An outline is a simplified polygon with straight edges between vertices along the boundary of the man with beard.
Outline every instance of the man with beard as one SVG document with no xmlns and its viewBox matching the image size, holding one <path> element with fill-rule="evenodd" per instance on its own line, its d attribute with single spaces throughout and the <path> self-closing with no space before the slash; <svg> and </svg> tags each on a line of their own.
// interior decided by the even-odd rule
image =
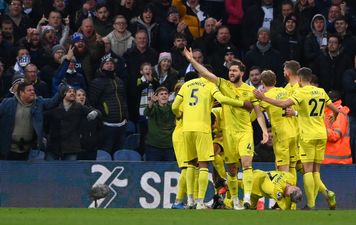
<svg viewBox="0 0 356 225">
<path fill-rule="evenodd" d="M 76 160 L 79 153 L 84 151 L 81 147 L 80 140 L 81 128 L 80 126 L 83 118 L 87 117 L 87 120 L 94 120 L 99 114 L 97 110 L 92 110 L 88 107 L 76 102 L 76 91 L 72 86 L 67 86 L 64 92 L 63 101 L 59 106 L 45 113 L 45 121 L 49 136 L 47 151 L 45 157 L 46 160 Z"/>
<path fill-rule="evenodd" d="M 179 71 L 179 77 L 184 77 L 186 70 L 187 67 L 189 63 L 186 59 L 182 54 L 183 49 L 186 47 L 187 47 L 187 42 L 186 37 L 184 34 L 180 33 L 176 33 L 174 38 L 173 45 L 173 46 L 171 50 L 172 60 L 172 68 L 173 68 L 178 71 Z"/>
<path fill-rule="evenodd" d="M 90 46 L 84 39 L 84 37 L 82 33 L 77 32 L 72 35 L 72 43 L 74 46 L 74 54 L 76 61 L 76 65 L 75 67 L 77 71 L 78 72 L 84 75 L 85 79 L 87 83 L 94 79 L 94 72 L 96 68 L 97 68 L 95 64 L 98 60 L 101 57 L 99 56 L 103 55 L 105 50 L 103 44 L 103 50 L 102 54 L 101 53 L 97 53 L 97 55 L 95 51 L 90 51 L 88 47 L 89 46 Z"/>
<path fill-rule="evenodd" d="M 1 23 L 1 32 L 3 36 L 3 39 L 8 42 L 12 44 L 16 44 L 13 42 L 15 41 L 13 31 L 13 24 L 11 20 L 3 20 Z"/>
<path fill-rule="evenodd" d="M 112 22 L 109 16 L 110 16 L 110 14 L 106 5 L 107 4 L 98 4 L 96 7 L 96 13 L 94 19 L 93 17 L 94 24 L 94 28 L 99 35 L 104 36 L 108 35 L 112 30 Z"/>
<path fill-rule="evenodd" d="M 250 195 L 251 197 L 253 175 L 252 166 L 252 160 L 254 151 L 253 132 L 251 123 L 250 112 L 244 108 L 230 107 L 222 104 L 224 118 L 223 139 L 225 158 L 225 162 L 228 167 L 228 171 L 227 182 L 233 202 L 233 207 L 235 210 L 239 210 L 251 207 Z M 261 143 L 266 143 L 268 140 L 268 135 L 264 117 L 259 107 L 257 99 L 253 95 L 253 88 L 242 81 L 242 77 L 245 71 L 245 65 L 240 61 L 233 61 L 229 67 L 229 80 L 217 77 L 194 59 L 191 51 L 185 49 L 184 54 L 187 59 L 199 73 L 203 77 L 209 80 L 217 85 L 222 93 L 228 97 L 251 102 L 256 113 L 258 122 L 263 132 L 263 138 Z M 241 162 L 243 171 L 244 197 L 244 206 L 241 206 L 238 197 L 238 188 L 237 175 L 238 169 L 237 164 L 241 158 Z"/>
<path fill-rule="evenodd" d="M 116 74 L 114 59 L 108 54 L 103 57 L 100 69 L 97 73 L 95 79 L 90 82 L 88 96 L 90 104 L 92 107 L 99 109 L 102 114 L 103 126 L 103 132 L 102 149 L 103 149 L 112 154 L 117 150 L 123 148 L 126 135 L 127 119 L 127 108 L 125 95 L 125 91 L 123 83 Z"/>
</svg>

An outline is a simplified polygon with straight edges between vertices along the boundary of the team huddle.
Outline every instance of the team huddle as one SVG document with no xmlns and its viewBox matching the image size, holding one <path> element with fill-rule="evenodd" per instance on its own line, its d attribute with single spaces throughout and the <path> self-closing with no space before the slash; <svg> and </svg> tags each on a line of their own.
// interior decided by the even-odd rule
<svg viewBox="0 0 356 225">
<path fill-rule="evenodd" d="M 324 195 L 331 210 L 336 208 L 335 193 L 327 189 L 320 177 L 320 164 L 324 157 L 327 137 L 327 133 L 324 123 L 324 110 L 326 106 L 334 112 L 333 119 L 337 117 L 338 111 L 324 90 L 312 85 L 313 74 L 311 70 L 305 67 L 301 68 L 299 62 L 291 60 L 284 63 L 284 73 L 288 83 L 285 88 L 275 87 L 276 81 L 276 76 L 273 71 L 267 70 L 263 71 L 261 75 L 264 91 L 257 90 L 243 82 L 242 78 L 245 71 L 245 66 L 240 60 L 233 61 L 229 66 L 229 80 L 218 77 L 194 59 L 190 50 L 184 49 L 184 55 L 196 70 L 199 76 L 187 76 L 172 105 L 172 110 L 176 117 L 176 127 L 173 134 L 173 144 L 179 168 L 181 169 L 176 200 L 171 208 L 187 208 L 204 209 L 208 208 L 203 202 L 208 185 L 208 164 L 212 161 L 217 182 L 215 182 L 216 192 L 222 187 L 228 191 L 224 195 L 225 207 L 237 210 L 250 209 L 256 209 L 259 199 L 263 197 L 274 199 L 276 203 L 274 208 L 283 209 L 296 209 L 296 203 L 302 199 L 302 190 L 296 186 L 297 180 L 297 170 L 303 174 L 303 182 L 307 203 L 303 209 L 313 209 L 318 192 Z M 275 157 L 276 171 L 269 171 L 253 170 L 252 163 L 254 147 L 252 121 L 256 119 L 262 131 L 262 143 L 267 143 L 268 135 L 264 112 L 266 112 L 272 126 L 273 146 Z M 239 181 L 237 175 L 240 167 L 242 171 L 242 182 Z M 239 200 L 238 189 L 243 189 L 243 199 Z M 216 99 L 222 107 L 214 107 Z M 187 196 L 187 204 L 182 203 Z"/>
</svg>

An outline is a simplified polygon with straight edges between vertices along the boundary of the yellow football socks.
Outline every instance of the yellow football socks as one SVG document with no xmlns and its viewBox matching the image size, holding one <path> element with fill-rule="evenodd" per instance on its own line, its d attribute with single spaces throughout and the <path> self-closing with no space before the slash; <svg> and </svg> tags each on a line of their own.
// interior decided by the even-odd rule
<svg viewBox="0 0 356 225">
<path fill-rule="evenodd" d="M 191 165 L 188 165 L 186 173 L 186 179 L 187 189 L 187 193 L 188 197 L 192 197 L 193 199 L 194 189 L 195 177 L 195 173 L 196 167 Z"/>
<path fill-rule="evenodd" d="M 320 172 L 315 172 L 313 173 L 314 177 L 314 181 L 318 186 L 319 187 L 315 190 L 315 194 L 317 197 L 318 192 L 322 193 L 323 195 L 323 196 L 327 197 L 327 189 L 325 185 L 322 181 L 320 176 Z"/>
<path fill-rule="evenodd" d="M 248 168 L 243 168 L 243 176 L 242 180 L 244 188 L 244 193 L 246 193 L 250 194 L 252 191 L 253 178 L 253 174 L 252 167 L 246 167 Z"/>
<path fill-rule="evenodd" d="M 223 158 L 218 154 L 216 155 L 215 156 L 214 161 L 212 163 L 219 176 L 224 179 L 226 179 L 226 170 L 225 170 Z"/>
<path fill-rule="evenodd" d="M 315 186 L 313 174 L 312 172 L 308 172 L 303 175 L 303 180 L 305 193 L 307 197 L 307 203 L 308 207 L 313 208 L 315 205 L 315 198 L 314 194 L 315 190 Z"/>
<path fill-rule="evenodd" d="M 228 172 L 227 179 L 227 183 L 231 197 L 232 198 L 237 197 L 238 195 L 238 187 L 237 176 L 231 176 Z"/>
<path fill-rule="evenodd" d="M 195 167 L 194 178 L 195 176 L 194 181 L 194 190 L 193 195 L 194 193 L 194 198 L 196 199 L 198 198 L 199 186 L 199 167 Z"/>
<path fill-rule="evenodd" d="M 204 200 L 208 184 L 208 177 L 209 173 L 208 172 L 208 168 L 200 168 L 199 170 L 199 174 L 198 183 L 199 181 L 198 187 L 199 191 L 198 192 L 198 198 L 196 199 L 202 199 Z"/>
<path fill-rule="evenodd" d="M 187 192 L 187 188 L 186 175 L 187 169 L 185 168 L 181 170 L 181 173 L 178 180 L 178 187 L 176 199 L 177 202 L 182 202 L 183 198 L 184 200 L 185 195 Z"/>
</svg>

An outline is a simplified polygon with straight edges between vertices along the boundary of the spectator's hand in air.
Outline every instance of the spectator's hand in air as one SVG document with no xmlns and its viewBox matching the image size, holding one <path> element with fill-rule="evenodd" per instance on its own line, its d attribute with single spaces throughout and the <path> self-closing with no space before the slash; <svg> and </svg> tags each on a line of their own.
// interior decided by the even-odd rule
<svg viewBox="0 0 356 225">
<path fill-rule="evenodd" d="M 48 21 L 48 20 L 43 13 L 42 17 L 38 23 L 38 24 L 42 26 L 43 25 L 45 25 Z"/>
<path fill-rule="evenodd" d="M 177 28 L 177 32 L 180 33 L 184 31 L 186 29 L 187 25 L 184 21 L 182 21 L 178 23 Z"/>
<path fill-rule="evenodd" d="M 74 50 L 75 46 L 70 45 L 66 56 L 67 60 L 70 61 L 74 58 Z"/>
<path fill-rule="evenodd" d="M 91 121 L 89 120 L 93 120 L 98 116 L 98 112 L 95 110 L 91 111 L 89 114 L 88 112 L 87 119 L 88 120 Z"/>
<path fill-rule="evenodd" d="M 253 108 L 253 104 L 249 101 L 245 101 L 243 107 L 245 109 L 250 112 L 251 112 Z"/>
<path fill-rule="evenodd" d="M 153 103 L 158 101 L 158 96 L 155 94 L 153 94 L 151 98 L 151 100 Z"/>
<path fill-rule="evenodd" d="M 67 17 L 63 19 L 64 23 L 65 26 L 69 26 L 70 22 L 69 15 Z"/>
<path fill-rule="evenodd" d="M 254 89 L 253 92 L 256 98 L 260 100 L 263 100 L 265 96 L 262 92 L 256 89 Z"/>
<path fill-rule="evenodd" d="M 190 47 L 189 50 L 185 47 L 183 51 L 183 54 L 189 62 L 194 59 L 193 58 L 192 50 Z"/>
<path fill-rule="evenodd" d="M 215 30 L 216 30 L 222 26 L 223 24 L 221 19 L 215 23 Z"/>
<path fill-rule="evenodd" d="M 264 135 L 262 137 L 261 144 L 266 144 L 268 142 L 269 136 L 267 131 L 268 130 L 264 131 L 262 135 Z"/>
<path fill-rule="evenodd" d="M 103 43 L 102 36 L 97 33 L 96 34 L 96 42 L 101 43 L 99 42 Z"/>
</svg>

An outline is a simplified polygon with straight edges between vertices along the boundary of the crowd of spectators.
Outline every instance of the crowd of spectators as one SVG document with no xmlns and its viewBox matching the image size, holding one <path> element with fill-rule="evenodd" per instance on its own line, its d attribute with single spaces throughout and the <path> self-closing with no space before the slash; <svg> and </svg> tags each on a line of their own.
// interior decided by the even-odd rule
<svg viewBox="0 0 356 225">
<path fill-rule="evenodd" d="M 0 159 L 19 160 L 27 159 L 30 149 L 44 150 L 47 159 L 95 159 L 95 150 L 102 149 L 113 155 L 116 150 L 124 148 L 129 124 L 133 124 L 141 139 L 137 150 L 148 159 L 158 160 L 157 149 L 166 153 L 162 160 L 171 160 L 173 151 L 170 136 L 174 128 L 174 120 L 169 108 L 177 90 L 184 81 L 186 74 L 196 72 L 180 52 L 186 47 L 193 48 L 193 56 L 199 63 L 208 65 L 217 76 L 228 78 L 227 64 L 235 59 L 240 59 L 247 66 L 245 79 L 248 84 L 261 89 L 260 72 L 268 68 L 277 74 L 277 86 L 284 86 L 286 82 L 282 64 L 287 60 L 295 60 L 311 68 L 318 79 L 319 85 L 327 91 L 340 91 L 344 103 L 349 109 L 351 146 L 355 161 L 356 140 L 356 1 L 343 0 L 144 0 L 0 0 Z"/>
</svg>

